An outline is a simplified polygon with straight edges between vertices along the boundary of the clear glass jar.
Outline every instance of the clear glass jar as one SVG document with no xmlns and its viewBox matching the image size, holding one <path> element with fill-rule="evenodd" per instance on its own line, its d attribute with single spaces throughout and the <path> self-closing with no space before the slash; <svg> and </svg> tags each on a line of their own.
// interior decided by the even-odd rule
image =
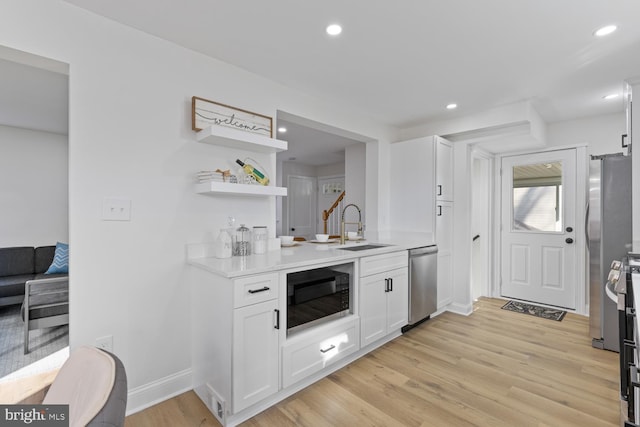
<svg viewBox="0 0 640 427">
<path fill-rule="evenodd" d="M 232 238 L 227 229 L 222 228 L 224 229 L 220 229 L 220 232 L 216 240 L 215 247 L 215 254 L 216 258 L 228 258 L 232 257 L 233 249 L 233 245 Z"/>
<path fill-rule="evenodd" d="M 253 254 L 261 254 L 266 253 L 267 249 L 268 230 L 266 226 L 253 226 Z"/>
<path fill-rule="evenodd" d="M 234 251 L 233 255 L 240 256 L 246 256 L 251 254 L 251 233 L 250 229 L 243 224 L 242 223 L 235 233 Z"/>
</svg>

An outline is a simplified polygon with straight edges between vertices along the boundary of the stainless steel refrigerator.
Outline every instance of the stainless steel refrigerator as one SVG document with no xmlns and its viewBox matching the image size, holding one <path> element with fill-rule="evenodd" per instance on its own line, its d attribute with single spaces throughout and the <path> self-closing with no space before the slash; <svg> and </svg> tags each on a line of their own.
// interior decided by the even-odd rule
<svg viewBox="0 0 640 427">
<path fill-rule="evenodd" d="M 606 284 L 612 261 L 623 259 L 631 249 L 632 239 L 631 174 L 631 157 L 620 154 L 591 156 L 589 184 L 588 229 L 589 282 L 590 296 L 589 306 L 590 314 L 590 329 L 593 347 L 615 351 L 619 351 L 619 336 L 617 303 L 607 295 Z"/>
</svg>

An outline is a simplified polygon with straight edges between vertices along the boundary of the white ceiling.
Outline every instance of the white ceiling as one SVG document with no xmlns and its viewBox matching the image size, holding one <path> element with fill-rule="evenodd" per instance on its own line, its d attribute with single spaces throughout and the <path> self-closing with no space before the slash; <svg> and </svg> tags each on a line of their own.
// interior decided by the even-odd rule
<svg viewBox="0 0 640 427">
<path fill-rule="evenodd" d="M 319 1 L 283 0 L 260 1 L 166 0 L 66 0 L 71 3 L 122 23 L 230 63 L 302 91 L 333 99 L 396 126 L 409 126 L 433 120 L 454 117 L 524 100 L 530 100 L 546 122 L 551 122 L 622 111 L 622 99 L 604 102 L 601 97 L 612 92 L 621 92 L 623 80 L 640 75 L 640 0 L 565 0 L 559 1 L 515 0 L 329 0 Z M 619 30 L 606 38 L 595 38 L 592 33 L 602 25 L 618 24 Z M 324 28 L 334 21 L 344 26 L 343 34 L 334 39 L 325 34 Z M 458 102 L 459 108 L 453 112 L 443 109 L 450 102 Z"/>
<path fill-rule="evenodd" d="M 471 114 L 491 108 L 529 99 L 545 121 L 552 122 L 623 111 L 622 98 L 604 102 L 602 96 L 611 93 L 621 93 L 623 80 L 640 76 L 640 0 L 569 0 L 555 1 L 523 0 L 408 0 L 396 2 L 385 0 L 328 0 L 315 2 L 295 0 L 250 1 L 181 0 L 65 0 L 71 3 L 122 23 L 238 66 L 301 91 L 329 99 L 395 126 L 404 127 Z M 23 126 L 24 117 L 37 118 L 36 128 L 61 133 L 67 133 L 68 77 L 63 75 L 4 61 L 0 63 L 0 124 Z M 591 33 L 602 25 L 618 24 L 619 30 L 606 38 L 597 38 Z M 345 28 L 341 36 L 332 39 L 323 32 L 330 22 L 338 22 Z M 453 101 L 460 106 L 455 110 L 446 110 L 444 106 Z M 294 140 L 294 131 L 284 139 Z"/>
</svg>

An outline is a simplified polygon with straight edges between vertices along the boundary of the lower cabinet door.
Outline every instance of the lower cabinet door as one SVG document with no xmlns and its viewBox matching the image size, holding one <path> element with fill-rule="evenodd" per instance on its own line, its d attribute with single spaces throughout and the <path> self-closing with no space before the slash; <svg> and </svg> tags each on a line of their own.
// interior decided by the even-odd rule
<svg viewBox="0 0 640 427">
<path fill-rule="evenodd" d="M 339 321 L 339 325 L 326 328 L 319 328 L 314 331 L 310 330 L 302 336 L 293 338 L 283 346 L 283 389 L 317 372 L 359 349 L 358 319 L 354 318 L 345 322 Z"/>
<path fill-rule="evenodd" d="M 392 270 L 385 275 L 391 280 L 390 285 L 390 290 L 387 294 L 387 333 L 400 329 L 408 323 L 408 268 Z"/>
<path fill-rule="evenodd" d="M 278 310 L 278 299 L 234 309 L 234 316 L 232 376 L 233 399 L 232 406 L 235 414 L 279 390 L 279 331 L 276 326 L 285 325 L 284 320 L 276 318 L 282 315 Z"/>
<path fill-rule="evenodd" d="M 360 278 L 359 286 L 360 298 L 361 338 L 361 346 L 363 347 L 385 336 L 387 331 L 387 303 L 386 280 L 389 274 L 383 273 Z"/>
</svg>

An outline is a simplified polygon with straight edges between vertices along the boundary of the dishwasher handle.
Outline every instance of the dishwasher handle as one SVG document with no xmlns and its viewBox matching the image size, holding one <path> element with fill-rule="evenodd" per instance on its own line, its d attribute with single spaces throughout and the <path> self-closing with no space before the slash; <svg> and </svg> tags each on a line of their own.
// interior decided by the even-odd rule
<svg viewBox="0 0 640 427">
<path fill-rule="evenodd" d="M 438 248 L 436 244 L 431 246 L 411 249 L 409 251 L 409 257 L 419 256 L 423 255 L 434 254 L 438 252 Z"/>
</svg>

